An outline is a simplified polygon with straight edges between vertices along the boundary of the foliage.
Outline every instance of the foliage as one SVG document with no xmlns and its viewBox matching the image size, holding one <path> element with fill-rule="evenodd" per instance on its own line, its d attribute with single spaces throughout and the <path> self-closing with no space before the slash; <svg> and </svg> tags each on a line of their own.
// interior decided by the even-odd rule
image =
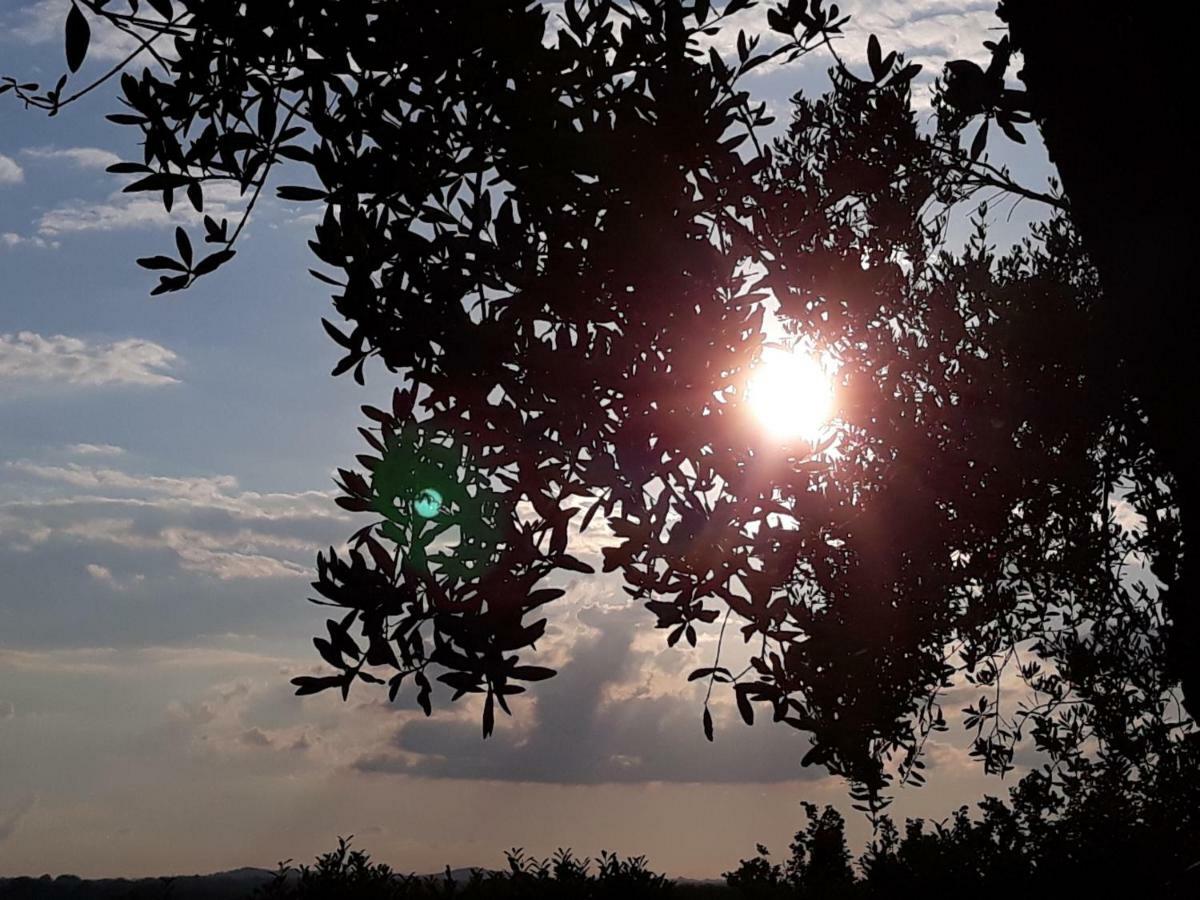
<svg viewBox="0 0 1200 900">
<path fill-rule="evenodd" d="M 364 473 L 341 470 L 342 507 L 375 514 L 344 553 L 319 556 L 316 591 L 340 612 L 316 647 L 337 674 L 295 680 L 300 693 L 386 682 L 393 700 L 411 676 L 418 704 L 431 711 L 430 664 L 457 697 L 481 693 L 485 737 L 512 695 L 553 672 L 519 660 L 545 631 L 533 612 L 562 593 L 539 586 L 553 571 L 589 572 L 568 550 L 570 533 L 603 512 L 618 540 L 602 556 L 675 644 L 731 617 L 754 652 L 748 670 L 734 674 L 717 658 L 692 676 L 731 687 L 745 722 L 761 710 L 810 737 L 805 761 L 851 779 L 856 806 L 878 819 L 890 785 L 921 782 L 925 738 L 946 726 L 938 698 L 957 676 L 980 690 L 966 714 L 975 754 L 990 772 L 1006 773 L 1025 734 L 1067 780 L 1099 761 L 1109 771 L 1141 779 L 1174 752 L 1191 722 L 1176 712 L 1162 652 L 1162 588 L 1173 583 L 1182 544 L 1171 471 L 1156 452 L 1154 423 L 1095 340 L 1100 283 L 1068 219 L 1059 214 L 1010 254 L 996 258 L 981 227 L 958 258 L 941 251 L 946 208 L 983 187 L 1001 187 L 1064 209 L 1062 198 L 1020 190 L 984 157 L 985 129 L 961 152 L 959 132 L 978 115 L 1018 138 L 1023 109 L 997 71 L 950 65 L 936 135 L 919 131 L 908 93 L 916 68 L 870 39 L 867 78 L 838 66 L 826 97 L 795 97 L 788 132 L 769 147 L 758 136 L 770 119 L 738 83 L 752 69 L 830 45 L 845 19 L 818 0 L 772 4 L 767 35 L 727 34 L 729 16 L 754 4 L 648 0 L 568 2 L 553 22 L 540 4 L 472 0 L 451 4 L 370 3 L 351 9 L 310 0 L 275 5 L 155 1 L 149 7 L 77 0 L 66 23 L 68 68 L 80 67 L 89 41 L 80 9 L 134 35 L 159 66 L 119 75 L 126 112 L 109 118 L 141 131 L 144 159 L 112 167 L 171 208 L 179 193 L 200 213 L 210 184 L 236 182 L 250 212 L 277 163 L 305 184 L 278 188 L 280 198 L 324 206 L 311 246 L 346 326 L 325 325 L 346 354 L 335 370 L 362 380 L 370 357 L 403 378 L 390 410 L 366 408 Z M 744 382 L 764 347 L 763 323 L 772 302 L 792 338 L 836 360 L 840 415 L 823 442 L 780 444 L 749 426 Z M 175 255 L 139 260 L 162 275 L 155 294 L 182 289 L 230 261 L 246 220 L 205 222 L 206 256 L 179 229 Z M 79 95 L 12 81 L 1 88 L 53 113 Z M 413 514 L 412 499 L 434 486 L 447 502 L 433 521 Z M 1001 684 L 1024 680 L 1032 699 L 1013 709 Z"/>
<path fill-rule="evenodd" d="M 1192 897 L 1200 886 L 1200 783 L 1186 773 L 1194 771 L 1200 744 L 1194 740 L 1176 745 L 1171 756 L 1147 782 L 1128 781 L 1110 770 L 1100 776 L 1069 779 L 1064 791 L 1046 771 L 1033 771 L 1010 790 L 1008 804 L 992 796 L 980 801 L 975 819 L 964 806 L 943 822 L 907 821 L 902 834 L 887 814 L 881 817 L 874 838 L 857 861 L 858 876 L 849 869 L 841 818 L 828 806 L 819 817 L 814 806 L 805 804 L 809 822 L 792 843 L 792 857 L 782 865 L 771 865 L 766 847 L 724 877 L 746 898 L 898 898 L 963 895 L 981 899 L 1017 896 L 1115 896 Z"/>
<path fill-rule="evenodd" d="M 445 877 L 400 875 L 385 864 L 371 862 L 367 852 L 350 848 L 349 840 L 340 838 L 338 848 L 319 857 L 315 865 L 296 868 L 282 862 L 274 880 L 254 894 L 256 900 L 428 900 L 454 897 L 505 900 L 505 898 L 611 900 L 670 896 L 673 885 L 664 876 L 649 871 L 644 858 L 623 859 L 605 852 L 597 862 L 577 858 L 568 850 L 559 850 L 552 859 L 538 860 L 514 849 L 506 855 L 509 869 L 496 872 L 473 870 L 467 879 L 456 881 L 448 868 Z"/>
</svg>

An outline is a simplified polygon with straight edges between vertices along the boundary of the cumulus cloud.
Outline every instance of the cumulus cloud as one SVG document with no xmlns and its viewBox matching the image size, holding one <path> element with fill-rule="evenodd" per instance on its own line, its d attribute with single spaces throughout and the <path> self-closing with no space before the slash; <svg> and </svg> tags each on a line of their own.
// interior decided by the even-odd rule
<svg viewBox="0 0 1200 900">
<path fill-rule="evenodd" d="M 83 386 L 139 385 L 154 386 L 178 383 L 178 379 L 169 374 L 178 358 L 174 352 L 156 342 L 135 338 L 129 338 L 107 343 L 62 335 L 43 336 L 28 330 L 13 334 L 0 334 L 0 381 L 17 382 L 37 382 Z"/>
<path fill-rule="evenodd" d="M 533 689 L 533 710 L 528 703 L 486 742 L 480 742 L 477 715 L 410 720 L 400 725 L 386 746 L 359 757 L 354 766 L 361 772 L 431 777 L 573 784 L 667 782 L 765 783 L 822 778 L 824 771 L 799 767 L 807 745 L 797 732 L 765 722 L 754 728 L 744 727 L 728 701 L 714 706 L 718 734 L 715 743 L 705 742 L 701 730 L 702 688 L 687 681 L 671 662 L 684 662 L 684 652 L 669 651 L 669 662 L 659 650 L 637 649 L 637 633 L 650 627 L 643 610 L 583 608 L 577 621 L 585 626 L 570 643 L 558 676 Z"/>
<path fill-rule="evenodd" d="M 82 169 L 104 169 L 122 160 L 117 154 L 100 148 L 90 147 L 80 147 L 58 148 L 48 146 L 25 148 L 21 151 L 23 155 L 33 159 L 59 161 L 64 161 Z"/>
<path fill-rule="evenodd" d="M 6 155 L 0 154 L 0 186 L 21 183 L 24 179 L 24 173 L 22 167 L 14 160 Z"/>
</svg>

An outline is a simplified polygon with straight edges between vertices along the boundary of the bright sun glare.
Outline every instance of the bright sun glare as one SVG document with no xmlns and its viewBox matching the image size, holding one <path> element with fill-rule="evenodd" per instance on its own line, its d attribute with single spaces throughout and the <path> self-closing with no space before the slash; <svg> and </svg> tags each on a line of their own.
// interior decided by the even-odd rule
<svg viewBox="0 0 1200 900">
<path fill-rule="evenodd" d="M 831 379 L 817 358 L 800 348 L 790 351 L 770 347 L 765 350 L 748 383 L 747 399 L 756 416 L 771 435 L 781 439 L 799 438 L 811 441 L 817 440 L 828 423 L 833 411 L 833 387 Z"/>
</svg>

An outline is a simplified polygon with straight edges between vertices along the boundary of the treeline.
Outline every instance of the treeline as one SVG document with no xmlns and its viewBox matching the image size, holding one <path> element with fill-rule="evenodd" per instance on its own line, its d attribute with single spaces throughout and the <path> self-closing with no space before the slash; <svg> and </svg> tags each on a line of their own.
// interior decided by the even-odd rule
<svg viewBox="0 0 1200 900">
<path fill-rule="evenodd" d="M 454 897 L 464 900 L 657 898 L 734 897 L 749 900 L 858 900 L 953 897 L 981 900 L 1017 897 L 1087 897 L 1192 898 L 1200 896 L 1200 833 L 1197 829 L 1196 786 L 1181 769 L 1177 790 L 1163 790 L 1152 803 L 1125 783 L 1098 778 L 1072 797 L 1057 793 L 1049 776 L 1032 772 L 1010 791 L 1009 803 L 988 796 L 973 816 L 965 805 L 944 822 L 906 821 L 902 830 L 886 815 L 879 818 L 874 838 L 856 860 L 848 848 L 843 817 L 833 807 L 802 804 L 808 820 L 777 863 L 764 845 L 724 876 L 725 884 L 680 883 L 652 870 L 644 857 L 622 858 L 605 853 L 595 862 L 562 850 L 544 861 L 511 850 L 506 871 L 476 871 L 467 879 L 402 876 L 343 841 L 311 866 L 281 866 L 273 882 L 255 892 L 254 900 L 329 900 L 352 897 L 367 900 L 430 900 Z"/>
</svg>

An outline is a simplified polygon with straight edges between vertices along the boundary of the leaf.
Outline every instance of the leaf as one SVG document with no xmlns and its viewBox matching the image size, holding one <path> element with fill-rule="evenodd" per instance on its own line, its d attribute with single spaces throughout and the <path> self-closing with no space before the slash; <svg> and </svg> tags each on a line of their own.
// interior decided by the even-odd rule
<svg viewBox="0 0 1200 900">
<path fill-rule="evenodd" d="M 970 159 L 973 161 L 977 160 L 982 154 L 986 144 L 990 119 L 985 119 L 976 134 L 972 142 L 970 150 Z"/>
<path fill-rule="evenodd" d="M 509 676 L 514 679 L 524 681 L 539 681 L 546 680 L 553 677 L 557 674 L 556 670 L 550 668 L 537 666 L 517 666 L 510 671 Z"/>
<path fill-rule="evenodd" d="M 899 85 L 912 80 L 922 69 L 922 65 L 918 63 L 911 63 L 899 71 L 891 78 L 889 83 L 894 86 Z"/>
<path fill-rule="evenodd" d="M 320 637 L 315 637 L 313 640 L 314 645 L 324 660 L 336 668 L 345 669 L 347 665 L 340 652 L 328 641 Z"/>
<path fill-rule="evenodd" d="M 1025 137 L 1019 130 L 1015 128 L 1011 121 L 1004 117 L 998 115 L 997 120 L 1004 133 L 1012 140 L 1017 143 L 1022 144 L 1026 143 Z"/>
<path fill-rule="evenodd" d="M 491 735 L 494 729 L 494 697 L 493 692 L 489 691 L 486 698 L 482 719 L 482 734 L 485 739 Z"/>
<path fill-rule="evenodd" d="M 328 195 L 326 191 L 314 188 L 301 186 L 282 186 L 277 189 L 277 195 L 280 199 L 303 202 L 326 199 Z"/>
<path fill-rule="evenodd" d="M 713 742 L 714 738 L 713 733 L 713 722 L 710 710 L 705 706 L 703 713 L 703 726 L 705 737 L 709 742 Z"/>
<path fill-rule="evenodd" d="M 345 287 L 346 285 L 314 269 L 309 269 L 309 273 L 316 278 L 321 281 L 332 286 L 339 287 Z"/>
<path fill-rule="evenodd" d="M 193 258 L 193 252 L 190 240 L 185 230 L 181 227 L 177 227 L 175 231 L 175 237 L 176 245 L 180 255 L 181 260 L 190 268 Z"/>
<path fill-rule="evenodd" d="M 579 527 L 579 532 L 582 533 L 586 530 L 602 503 L 602 500 L 598 499 L 592 505 L 585 513 Z"/>
<path fill-rule="evenodd" d="M 558 561 L 558 566 L 564 569 L 584 574 L 592 574 L 595 572 L 594 567 L 570 555 L 563 554 Z"/>
<path fill-rule="evenodd" d="M 144 268 L 154 270 L 170 270 L 187 273 L 188 268 L 176 260 L 170 257 L 163 255 L 155 255 L 155 256 L 139 258 L 136 261 L 138 265 Z"/>
<path fill-rule="evenodd" d="M 876 35 L 871 34 L 868 40 L 867 53 L 868 63 L 875 81 L 879 81 L 886 72 L 882 67 L 882 53 L 880 44 Z"/>
<path fill-rule="evenodd" d="M 187 176 L 177 173 L 162 172 L 149 175 L 124 187 L 122 192 L 135 192 L 147 190 L 165 190 L 185 186 L 191 179 Z"/>
<path fill-rule="evenodd" d="M 197 276 L 208 274 L 217 268 L 230 260 L 236 255 L 237 251 L 232 249 L 225 249 L 213 253 L 207 256 L 198 263 L 193 270 L 193 274 Z"/>
<path fill-rule="evenodd" d="M 746 690 L 735 690 L 735 695 L 738 709 L 744 722 L 748 725 L 753 725 L 754 721 L 753 707 L 750 701 Z"/>
<path fill-rule="evenodd" d="M 546 603 L 554 601 L 565 594 L 565 589 L 547 588 L 533 591 L 529 594 L 524 604 L 524 609 L 531 610 Z"/>
<path fill-rule="evenodd" d="M 353 345 L 350 339 L 327 320 L 322 317 L 321 322 L 325 330 L 333 340 L 341 346 L 347 349 L 352 349 Z"/>
<path fill-rule="evenodd" d="M 291 683 L 297 686 L 296 695 L 301 696 L 314 694 L 327 689 L 338 686 L 341 682 L 341 676 L 325 676 L 321 677 L 305 676 L 299 676 L 291 679 Z"/>
<path fill-rule="evenodd" d="M 170 21 L 174 17 L 171 0 L 147 0 L 148 4 L 166 20 Z"/>
<path fill-rule="evenodd" d="M 86 56 L 91 37 L 90 26 L 86 18 L 78 6 L 73 3 L 66 19 L 65 28 L 65 48 L 67 64 L 71 72 L 76 72 L 82 64 Z"/>
<path fill-rule="evenodd" d="M 431 716 L 431 703 L 430 699 L 431 687 L 427 677 L 423 671 L 417 671 L 413 677 L 419 689 L 417 697 L 417 701 L 426 716 Z"/>
<path fill-rule="evenodd" d="M 181 290 L 188 284 L 189 276 L 186 274 L 175 276 L 162 276 L 159 283 L 151 292 L 151 296 L 155 296 L 170 292 Z"/>
</svg>

